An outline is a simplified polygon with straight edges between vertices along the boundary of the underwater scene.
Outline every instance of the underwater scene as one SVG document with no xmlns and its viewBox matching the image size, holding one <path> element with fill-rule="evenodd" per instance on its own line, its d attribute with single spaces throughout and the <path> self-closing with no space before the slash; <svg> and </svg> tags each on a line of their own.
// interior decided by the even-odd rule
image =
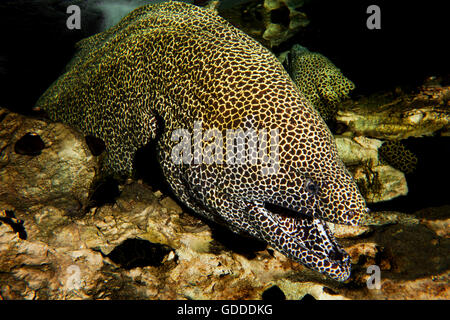
<svg viewBox="0 0 450 320">
<path fill-rule="evenodd" d="M 449 26 L 441 1 L 430 1 L 418 7 L 407 1 L 257 0 L 185 1 L 117 0 L 5 0 L 0 3 L 0 267 L 0 300 L 367 300 L 448 300 L 450 296 L 450 78 L 448 42 Z M 178 314 L 208 316 L 194 310 L 182 309 Z"/>
</svg>

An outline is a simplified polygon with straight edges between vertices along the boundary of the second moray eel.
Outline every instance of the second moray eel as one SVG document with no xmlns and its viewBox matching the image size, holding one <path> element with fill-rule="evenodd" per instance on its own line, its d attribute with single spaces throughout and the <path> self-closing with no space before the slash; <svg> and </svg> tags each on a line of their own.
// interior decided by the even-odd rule
<svg viewBox="0 0 450 320">
<path fill-rule="evenodd" d="M 250 235 L 265 241 L 290 258 L 339 281 L 345 281 L 350 275 L 350 257 L 336 242 L 325 221 L 356 226 L 362 221 L 367 210 L 365 202 L 352 178 L 338 155 L 333 136 L 320 116 L 294 84 L 282 66 L 271 52 L 210 10 L 179 2 L 167 2 L 141 7 L 132 12 L 113 28 L 82 41 L 79 45 L 80 50 L 61 77 L 47 90 L 37 103 L 36 108 L 46 110 L 51 119 L 67 123 L 90 135 L 103 139 L 106 145 L 106 157 L 103 168 L 105 173 L 130 175 L 133 170 L 133 158 L 137 149 L 156 139 L 158 159 L 165 178 L 180 201 L 201 215 L 225 225 L 234 232 Z M 189 133 L 193 134 L 192 143 L 203 148 L 184 154 L 181 162 L 173 154 L 182 144 L 188 152 L 192 141 L 181 137 Z M 237 136 L 235 145 L 220 139 L 231 132 Z M 264 132 L 270 133 L 270 138 L 262 139 Z M 234 157 L 228 158 L 228 151 L 235 151 Z M 226 157 L 221 150 L 227 150 Z M 239 148 L 245 144 L 247 149 Z"/>
<path fill-rule="evenodd" d="M 345 77 L 339 69 L 327 58 L 320 53 L 312 52 L 302 46 L 295 44 L 292 48 L 288 56 L 287 67 L 293 80 L 300 90 L 316 109 L 327 123 L 334 120 L 337 110 L 337 106 L 344 98 L 348 98 L 348 95 L 355 87 L 352 81 Z"/>
<path fill-rule="evenodd" d="M 312 52 L 302 46 L 295 44 L 291 49 L 284 64 L 289 72 L 294 82 L 300 90 L 322 117 L 328 125 L 332 125 L 338 110 L 339 103 L 346 98 L 355 87 L 352 81 L 345 77 L 340 70 L 327 58 L 320 53 Z M 384 162 L 405 173 L 409 174 L 414 172 L 417 166 L 418 159 L 416 155 L 406 148 L 402 141 L 385 141 L 379 150 L 380 159 Z"/>
</svg>

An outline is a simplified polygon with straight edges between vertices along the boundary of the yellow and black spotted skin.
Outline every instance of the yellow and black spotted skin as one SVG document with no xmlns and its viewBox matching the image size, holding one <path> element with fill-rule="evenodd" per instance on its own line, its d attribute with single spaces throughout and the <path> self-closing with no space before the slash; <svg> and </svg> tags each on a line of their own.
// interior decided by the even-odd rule
<svg viewBox="0 0 450 320">
<path fill-rule="evenodd" d="M 318 53 L 311 52 L 298 44 L 294 45 L 289 53 L 287 67 L 292 78 L 303 94 L 310 102 L 328 124 L 332 123 L 335 119 L 338 105 L 343 99 L 348 98 L 348 94 L 355 88 L 354 84 L 347 78 L 340 71 L 329 59 Z M 417 166 L 418 158 L 399 141 L 386 141 L 379 149 L 380 160 L 392 166 L 401 171 L 409 174 L 414 172 Z"/>
<path fill-rule="evenodd" d="M 395 168 L 405 173 L 410 174 L 414 172 L 417 166 L 418 160 L 417 156 L 405 147 L 405 145 L 400 141 L 385 141 L 379 149 L 380 160 L 389 164 Z"/>
<path fill-rule="evenodd" d="M 137 8 L 116 26 L 81 42 L 79 53 L 69 65 L 66 71 L 45 93 L 37 103 L 37 107 L 46 110 L 53 120 L 71 124 L 86 134 L 105 140 L 107 157 L 103 169 L 109 173 L 131 174 L 133 156 L 137 149 L 156 138 L 158 159 L 166 179 L 177 197 L 189 207 L 208 218 L 226 225 L 235 232 L 250 235 L 264 240 L 288 257 L 337 280 L 343 281 L 349 277 L 351 268 L 349 256 L 337 243 L 324 221 L 353 225 L 359 224 L 367 211 L 365 203 L 349 173 L 338 156 L 333 136 L 322 119 L 300 92 L 273 54 L 211 10 L 179 2 L 170 2 Z M 227 129 L 279 130 L 279 170 L 262 170 L 262 162 L 226 163 L 175 163 L 171 157 L 172 148 L 179 142 L 171 140 L 174 129 L 184 129 L 193 133 L 195 121 L 202 121 L 203 131 L 215 128 L 225 137 Z M 290 214 L 281 214 L 267 209 L 274 205 L 289 209 Z M 163 133 L 155 133 L 163 121 Z"/>
<path fill-rule="evenodd" d="M 348 95 L 355 87 L 352 81 L 345 77 L 339 69 L 326 57 L 318 53 L 311 52 L 305 48 L 299 45 L 294 45 L 289 54 L 289 67 L 292 78 L 304 95 L 317 110 L 326 122 L 334 120 L 337 110 L 338 103 L 348 96 Z"/>
</svg>

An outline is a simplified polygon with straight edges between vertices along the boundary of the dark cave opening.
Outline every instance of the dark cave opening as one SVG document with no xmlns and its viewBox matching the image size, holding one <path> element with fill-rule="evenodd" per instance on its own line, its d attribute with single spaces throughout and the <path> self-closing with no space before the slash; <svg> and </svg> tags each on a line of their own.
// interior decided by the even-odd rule
<svg viewBox="0 0 450 320">
<path fill-rule="evenodd" d="M 118 264 L 125 269 L 128 270 L 138 267 L 153 266 L 157 267 L 162 265 L 164 259 L 173 249 L 165 245 L 160 244 L 141 239 L 127 239 L 114 248 L 107 256 L 109 258 L 114 262 Z"/>
<path fill-rule="evenodd" d="M 15 217 L 14 211 L 8 210 L 4 210 L 3 213 L 4 216 L 0 216 L 0 225 L 3 223 L 10 226 L 13 231 L 17 233 L 18 237 L 23 240 L 27 240 L 27 233 L 24 225 L 24 221 L 20 220 Z"/>
<path fill-rule="evenodd" d="M 87 205 L 86 211 L 90 210 L 90 208 L 102 206 L 106 204 L 114 204 L 117 198 L 120 196 L 121 192 L 119 186 L 121 181 L 110 176 L 106 176 L 94 182 L 91 188 L 88 206 Z"/>
<path fill-rule="evenodd" d="M 282 301 L 286 300 L 286 297 L 283 291 L 276 285 L 273 286 L 265 290 L 262 294 L 262 300 L 265 301 Z"/>
<path fill-rule="evenodd" d="M 14 148 L 15 153 L 23 155 L 35 156 L 40 155 L 42 151 L 45 147 L 45 143 L 44 143 L 39 135 L 35 133 L 29 132 L 22 137 L 15 143 Z"/>
<path fill-rule="evenodd" d="M 272 23 L 279 24 L 285 27 L 286 29 L 289 25 L 290 21 L 290 13 L 288 8 L 284 5 L 279 8 L 275 10 L 272 10 L 270 14 L 270 19 Z"/>
</svg>

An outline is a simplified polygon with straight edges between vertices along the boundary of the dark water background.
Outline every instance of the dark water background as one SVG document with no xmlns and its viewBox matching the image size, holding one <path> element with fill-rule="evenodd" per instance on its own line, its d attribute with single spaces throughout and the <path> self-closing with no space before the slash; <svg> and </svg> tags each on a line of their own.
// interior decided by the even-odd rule
<svg viewBox="0 0 450 320">
<path fill-rule="evenodd" d="M 433 0 L 419 3 L 408 1 L 378 1 L 352 0 L 346 1 L 324 0 L 311 0 L 300 9 L 306 13 L 311 22 L 298 36 L 273 51 L 280 52 L 289 49 L 293 43 L 299 43 L 313 51 L 320 52 L 332 60 L 357 86 L 352 96 L 365 95 L 401 87 L 406 91 L 417 87 L 429 76 L 441 76 L 448 84 L 450 71 L 448 61 L 449 20 L 444 1 Z M 29 114 L 33 105 L 39 97 L 58 76 L 74 53 L 74 44 L 81 39 L 96 33 L 104 27 L 106 12 L 100 7 L 94 5 L 99 1 L 3 0 L 0 5 L 0 105 L 20 113 Z M 415 174 L 408 176 L 409 195 L 386 203 L 376 205 L 374 209 L 393 209 L 411 211 L 425 207 L 450 203 L 449 185 L 450 181 L 450 145 L 449 138 L 422 138 L 418 139 L 408 139 L 407 144 L 419 156 L 419 167 Z M 82 30 L 67 30 L 66 25 L 66 7 L 72 4 L 80 5 L 82 12 Z M 367 30 L 366 25 L 366 9 L 371 3 L 381 7 L 381 30 Z M 104 0 L 104 3 L 127 4 L 127 1 Z M 139 4 L 153 1 L 133 1 Z"/>
</svg>

